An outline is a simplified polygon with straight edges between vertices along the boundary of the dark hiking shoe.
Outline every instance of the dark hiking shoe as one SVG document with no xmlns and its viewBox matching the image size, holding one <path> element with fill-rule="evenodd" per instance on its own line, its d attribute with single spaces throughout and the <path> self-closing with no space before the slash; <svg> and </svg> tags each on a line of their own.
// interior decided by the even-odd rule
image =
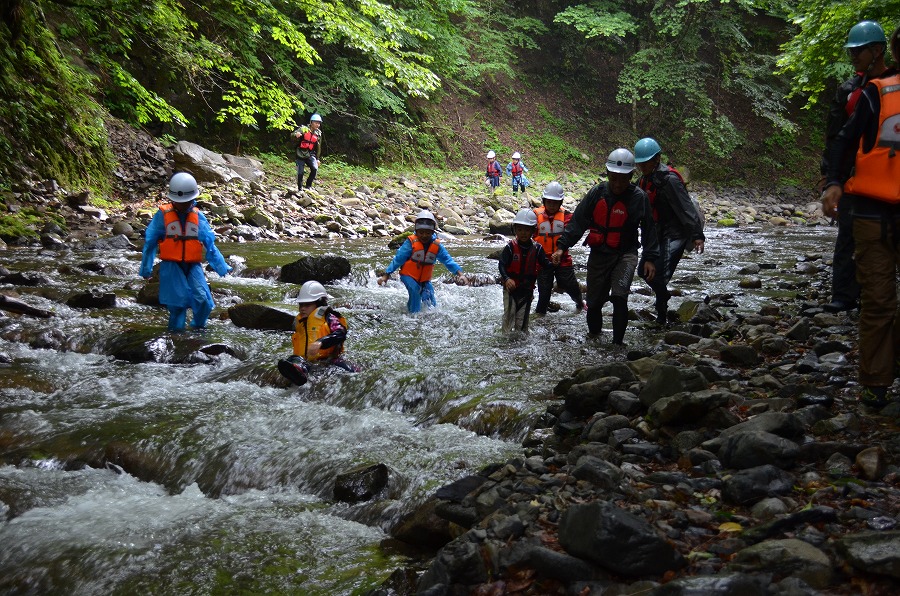
<svg viewBox="0 0 900 596">
<path fill-rule="evenodd" d="M 890 401 L 887 396 L 887 387 L 869 386 L 865 386 L 860 393 L 859 400 L 863 405 L 873 408 L 881 408 L 887 405 Z"/>
<path fill-rule="evenodd" d="M 822 307 L 826 312 L 833 313 L 844 312 L 853 310 L 857 308 L 857 304 L 854 302 L 849 302 L 838 300 L 833 300 L 832 302 L 824 305 Z"/>
</svg>

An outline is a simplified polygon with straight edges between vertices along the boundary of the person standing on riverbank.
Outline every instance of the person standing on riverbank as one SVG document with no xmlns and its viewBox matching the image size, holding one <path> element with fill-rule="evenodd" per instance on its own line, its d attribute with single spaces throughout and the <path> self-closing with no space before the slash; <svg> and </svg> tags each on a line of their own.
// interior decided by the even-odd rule
<svg viewBox="0 0 900 596">
<path fill-rule="evenodd" d="M 292 336 L 293 355 L 278 362 L 278 371 L 293 383 L 302 386 L 308 381 L 310 364 L 325 364 L 334 366 L 350 372 L 357 372 L 358 368 L 343 358 L 344 345 L 349 327 L 345 318 L 339 313 L 328 306 L 328 295 L 323 286 L 317 281 L 307 281 L 301 287 L 298 297 L 298 314 L 295 319 L 295 330 Z"/>
<path fill-rule="evenodd" d="M 659 257 L 658 239 L 648 198 L 645 192 L 631 182 L 635 167 L 634 156 L 628 149 L 618 148 L 609 154 L 606 164 L 608 182 L 601 182 L 589 190 L 575 209 L 571 220 L 557 242 L 557 247 L 552 256 L 553 264 L 559 264 L 565 251 L 581 240 L 584 231 L 589 231 L 587 241 L 590 251 L 587 266 L 587 319 L 589 340 L 599 338 L 602 328 L 602 307 L 610 300 L 613 305 L 613 345 L 623 345 L 628 317 L 627 299 L 638 262 L 638 249 L 643 241 L 642 258 L 644 262 L 642 276 L 650 283 L 656 273 L 654 264 Z"/>
<path fill-rule="evenodd" d="M 489 186 L 489 194 L 493 195 L 499 187 L 502 174 L 502 168 L 499 161 L 496 158 L 496 153 L 491 149 L 486 156 L 487 161 L 485 175 L 485 184 Z"/>
<path fill-rule="evenodd" d="M 880 408 L 888 402 L 888 390 L 895 378 L 896 359 L 900 351 L 900 315 L 896 285 L 897 274 L 900 269 L 900 156 L 895 155 L 900 145 L 900 71 L 893 67 L 885 70 L 880 76 L 871 78 L 864 88 L 852 115 L 834 139 L 828 155 L 827 181 L 822 197 L 823 212 L 827 216 L 836 217 L 841 197 L 847 197 L 851 206 L 857 277 L 861 290 L 861 305 L 859 321 L 859 382 L 863 386 L 859 399 L 865 404 Z M 890 44 L 895 64 L 900 63 L 900 27 L 893 34 Z M 852 177 L 844 169 L 843 154 L 853 148 L 857 148 Z M 878 56 L 879 48 L 876 44 L 859 50 L 855 47 L 850 47 L 850 53 L 866 51 Z"/>
<path fill-rule="evenodd" d="M 322 118 L 318 113 L 314 113 L 310 119 L 309 126 L 305 125 L 296 129 L 293 134 L 296 144 L 297 186 L 301 192 L 304 188 L 303 178 L 306 165 L 311 168 L 305 184 L 306 189 L 311 188 L 316 177 L 319 166 L 321 154 L 321 142 L 322 132 L 320 128 L 322 123 Z"/>
<path fill-rule="evenodd" d="M 826 140 L 820 168 L 823 179 L 828 175 L 829 157 L 835 139 L 852 114 L 865 86 L 870 79 L 879 77 L 886 70 L 885 59 L 886 38 L 882 27 L 874 21 L 862 21 L 851 28 L 845 45 L 854 69 L 854 75 L 839 86 L 831 103 L 826 126 Z M 860 288 L 856 278 L 856 269 L 854 258 L 853 220 L 849 197 L 842 197 L 838 203 L 836 219 L 838 230 L 834 248 L 832 266 L 832 301 L 822 307 L 829 312 L 840 312 L 855 309 L 859 300 Z M 856 147 L 851 147 L 841 156 L 842 170 L 848 173 L 852 170 Z"/>
<path fill-rule="evenodd" d="M 499 260 L 499 273 L 503 289 L 504 313 L 501 330 L 505 333 L 515 330 L 527 333 L 530 311 L 539 270 L 553 267 L 543 248 L 532 240 L 538 224 L 537 215 L 530 209 L 520 209 L 514 218 L 512 226 L 515 237 L 502 249 Z"/>
<path fill-rule="evenodd" d="M 192 329 L 204 329 L 214 304 L 202 265 L 205 250 L 205 258 L 216 272 L 223 277 L 232 270 L 215 245 L 215 235 L 205 217 L 194 204 L 200 192 L 195 178 L 190 173 L 180 172 L 173 175 L 169 183 L 168 202 L 161 204 L 146 230 L 139 275 L 145 279 L 151 279 L 157 250 L 161 260 L 159 271 L 159 301 L 169 309 L 168 331 L 183 331 L 186 323 L 186 312 L 189 307 L 193 311 Z"/>
<path fill-rule="evenodd" d="M 659 258 L 655 263 L 656 274 L 648 283 L 655 295 L 655 307 L 658 324 L 667 325 L 668 302 L 671 296 L 668 285 L 687 247 L 699 254 L 704 253 L 705 239 L 700 216 L 685 186 L 683 178 L 675 169 L 661 162 L 661 147 L 655 139 L 647 137 L 639 140 L 634 147 L 635 161 L 642 174 L 638 186 L 647 193 L 656 227 L 659 245 Z M 643 262 L 639 262 L 638 269 L 643 270 Z"/>
<path fill-rule="evenodd" d="M 431 212 L 423 210 L 416 217 L 414 231 L 400 247 L 394 258 L 378 281 L 379 286 L 386 283 L 393 272 L 399 270 L 401 280 L 408 292 L 407 310 L 412 314 L 420 311 L 423 303 L 431 308 L 437 305 L 431 280 L 435 263 L 440 261 L 456 278 L 458 284 L 463 285 L 467 283 L 461 272 L 461 268 L 442 244 L 436 233 L 437 221 Z"/>
<path fill-rule="evenodd" d="M 530 183 L 524 174 L 529 170 L 522 160 L 519 151 L 512 154 L 511 160 L 506 167 L 506 173 L 510 176 L 512 187 L 512 191 L 514 198 L 520 190 L 524 195 L 526 192 L 526 188 Z"/>
<path fill-rule="evenodd" d="M 564 190 L 559 182 L 553 181 L 545 189 L 542 196 L 543 207 L 535 209 L 537 227 L 534 238 L 543 248 L 549 258 L 557 249 L 557 241 L 573 214 L 567 210 L 561 209 L 564 198 Z M 576 278 L 573 261 L 568 251 L 564 251 L 558 265 L 542 268 L 537 278 L 538 300 L 535 310 L 536 315 L 546 314 L 550 301 L 555 280 L 561 290 L 569 294 L 576 306 L 576 312 L 583 312 L 583 298 L 580 284 Z"/>
</svg>

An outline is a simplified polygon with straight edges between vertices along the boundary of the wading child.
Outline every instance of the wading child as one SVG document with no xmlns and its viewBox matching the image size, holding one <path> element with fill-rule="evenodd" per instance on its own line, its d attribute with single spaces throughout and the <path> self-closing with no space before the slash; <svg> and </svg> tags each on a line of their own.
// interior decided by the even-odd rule
<svg viewBox="0 0 900 596">
<path fill-rule="evenodd" d="M 502 169 L 499 161 L 497 161 L 495 152 L 492 150 L 488 152 L 486 157 L 487 161 L 485 177 L 485 184 L 489 186 L 489 194 L 493 194 L 499 187 L 502 174 Z"/>
<path fill-rule="evenodd" d="M 522 160 L 519 152 L 514 152 L 511 157 L 511 161 L 506 167 L 506 173 L 511 176 L 512 191 L 514 196 L 521 190 L 524 195 L 526 188 L 530 183 L 524 174 L 529 170 Z"/>
<path fill-rule="evenodd" d="M 505 333 L 515 330 L 527 333 L 530 307 L 538 274 L 541 268 L 552 266 L 542 247 L 531 240 L 537 225 L 537 217 L 531 209 L 522 209 L 517 213 L 512 225 L 515 238 L 508 243 L 501 252 L 499 263 L 499 272 L 503 286 L 504 312 L 501 330 Z"/>
<path fill-rule="evenodd" d="M 195 205 L 195 200 L 200 193 L 195 179 L 190 173 L 180 172 L 173 175 L 170 181 L 168 196 L 170 202 L 161 204 L 146 230 L 139 275 L 147 280 L 152 276 L 154 261 L 158 251 L 161 262 L 159 269 L 159 301 L 169 309 L 168 331 L 183 331 L 185 327 L 187 308 L 193 311 L 192 329 L 204 329 L 214 304 L 202 263 L 204 258 L 218 274 L 223 277 L 232 270 L 215 245 L 215 235 L 205 217 Z"/>
<path fill-rule="evenodd" d="M 420 312 L 423 303 L 430 307 L 436 307 L 436 301 L 431 281 L 435 262 L 443 263 L 451 273 L 456 276 L 458 285 L 466 285 L 466 280 L 461 274 L 461 268 L 454 260 L 436 235 L 437 220 L 428 210 L 422 210 L 415 219 L 415 233 L 409 236 L 399 248 L 394 258 L 378 281 L 379 286 L 385 284 L 393 272 L 399 269 L 401 281 L 406 288 L 409 296 L 407 304 L 408 313 Z"/>
</svg>

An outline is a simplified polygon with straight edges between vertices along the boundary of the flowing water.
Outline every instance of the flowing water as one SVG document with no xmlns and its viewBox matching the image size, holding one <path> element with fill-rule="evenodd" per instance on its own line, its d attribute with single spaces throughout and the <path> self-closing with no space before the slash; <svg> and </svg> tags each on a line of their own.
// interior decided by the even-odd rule
<svg viewBox="0 0 900 596">
<path fill-rule="evenodd" d="M 136 304 L 138 253 L 56 253 L 34 249 L 0 250 L 0 263 L 12 271 L 42 271 L 50 281 L 40 288 L 17 288 L 24 302 L 56 311 L 53 319 L 15 318 L 0 322 L 0 350 L 13 360 L 0 368 L 0 594 L 253 593 L 355 594 L 378 585 L 409 556 L 391 546 L 386 530 L 441 486 L 490 463 L 521 454 L 520 442 L 545 408 L 554 385 L 577 367 L 625 357 L 602 344 L 585 345 L 586 324 L 566 295 L 555 296 L 562 310 L 533 320 L 529 337 L 500 335 L 502 300 L 500 286 L 468 287 L 436 283 L 439 308 L 413 317 L 405 313 L 406 292 L 397 280 L 378 288 L 374 273 L 394 256 L 383 240 L 333 240 L 314 245 L 277 243 L 220 245 L 222 252 L 253 268 L 286 264 L 305 254 L 339 254 L 352 260 L 353 277 L 327 288 L 352 327 L 346 355 L 364 369 L 358 374 L 321 370 L 303 388 L 283 388 L 264 380 L 277 358 L 290 355 L 290 334 L 235 328 L 218 308 L 204 334 L 167 335 L 165 310 Z M 835 232 L 820 228 L 709 230 L 706 254 L 683 260 L 675 281 L 697 277 L 701 283 L 672 284 L 688 297 L 733 295 L 733 309 L 750 312 L 767 299 L 807 292 L 810 280 L 825 276 L 794 275 L 794 264 L 806 254 L 829 255 Z M 223 355 L 210 364 L 128 363 L 104 355 L 123 333 L 149 327 L 164 353 L 184 342 L 220 342 L 241 348 L 244 357 Z M 262 279 L 210 275 L 219 308 L 241 300 L 262 302 L 293 312 L 297 287 Z M 349 504 L 333 500 L 334 476 L 359 465 L 385 463 L 391 471 L 387 492 L 372 502 Z M 449 238 L 446 246 L 468 273 L 496 273 L 496 261 L 484 258 L 503 244 L 474 238 Z M 90 287 L 118 293 L 116 310 L 75 310 L 64 305 L 65 296 Z M 752 262 L 775 264 L 776 270 L 762 272 L 764 289 L 747 294 L 737 288 L 738 269 Z M 633 321 L 625 340 L 632 345 L 651 345 L 661 334 Z M 652 311 L 651 297 L 636 293 L 629 302 L 636 312 Z M 41 337 L 62 338 L 66 349 L 40 349 Z M 587 255 L 580 246 L 573 253 L 580 268 Z M 139 479 L 122 468 L 142 470 Z"/>
</svg>

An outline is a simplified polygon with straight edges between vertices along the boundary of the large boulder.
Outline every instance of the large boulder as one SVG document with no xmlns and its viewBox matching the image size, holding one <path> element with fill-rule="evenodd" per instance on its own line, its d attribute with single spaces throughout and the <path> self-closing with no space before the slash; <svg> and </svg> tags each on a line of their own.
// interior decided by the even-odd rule
<svg viewBox="0 0 900 596">
<path fill-rule="evenodd" d="M 301 284 L 313 280 L 326 284 L 348 276 L 351 272 L 351 266 L 349 260 L 343 257 L 332 255 L 325 255 L 321 256 L 305 256 L 293 262 L 282 266 L 278 281 L 288 283 Z"/>
<path fill-rule="evenodd" d="M 225 183 L 241 177 L 228 163 L 222 155 L 209 150 L 197 144 L 186 141 L 180 141 L 175 145 L 173 156 L 176 170 L 188 170 L 200 184 L 207 183 Z"/>
<path fill-rule="evenodd" d="M 259 304 L 249 303 L 244 303 L 232 306 L 228 310 L 228 314 L 232 322 L 239 327 L 263 330 L 284 331 L 293 331 L 295 315 L 284 311 Z"/>
</svg>

